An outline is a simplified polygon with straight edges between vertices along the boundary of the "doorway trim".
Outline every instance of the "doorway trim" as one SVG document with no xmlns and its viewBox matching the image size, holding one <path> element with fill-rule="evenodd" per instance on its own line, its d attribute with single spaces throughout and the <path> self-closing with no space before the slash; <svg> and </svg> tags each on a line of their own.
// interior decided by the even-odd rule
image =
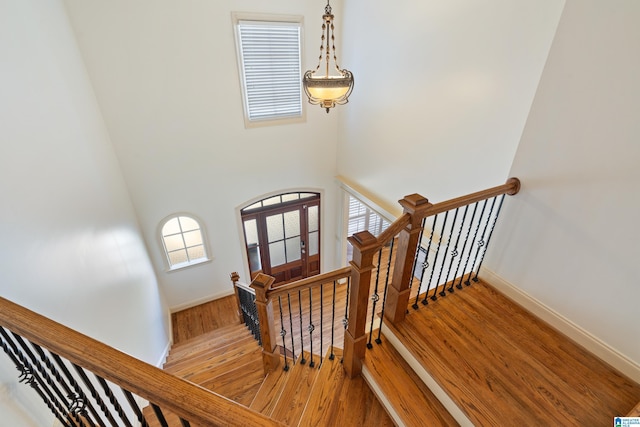
<svg viewBox="0 0 640 427">
<path fill-rule="evenodd" d="M 241 269 L 238 268 L 234 271 L 242 271 L 241 278 L 241 282 L 249 284 L 251 280 L 248 255 L 247 255 L 244 232 L 242 217 L 242 210 L 247 207 L 264 199 L 288 193 L 318 193 L 320 196 L 320 245 L 320 272 L 324 272 L 324 265 L 325 239 L 326 233 L 321 230 L 325 230 L 325 203 L 323 201 L 325 198 L 325 190 L 315 187 L 293 187 L 289 188 L 281 189 L 262 194 L 246 200 L 235 207 L 235 212 L 239 249 L 241 253 L 243 265 Z"/>
</svg>

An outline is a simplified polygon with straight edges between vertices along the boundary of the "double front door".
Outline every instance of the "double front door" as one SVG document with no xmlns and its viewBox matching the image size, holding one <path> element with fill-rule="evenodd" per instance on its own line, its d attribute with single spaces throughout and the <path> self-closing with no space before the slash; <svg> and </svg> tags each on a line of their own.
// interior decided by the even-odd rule
<svg viewBox="0 0 640 427">
<path fill-rule="evenodd" d="M 268 274 L 276 279 L 275 283 L 280 284 L 319 274 L 320 270 L 320 199 L 317 193 L 288 193 L 263 200 L 242 210 L 242 217 L 247 255 L 252 280 L 258 273 Z"/>
</svg>

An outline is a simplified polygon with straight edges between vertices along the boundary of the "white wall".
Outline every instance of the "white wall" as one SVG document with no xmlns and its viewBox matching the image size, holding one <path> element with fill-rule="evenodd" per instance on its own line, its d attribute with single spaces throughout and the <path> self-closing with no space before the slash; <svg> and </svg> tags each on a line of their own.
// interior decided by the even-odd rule
<svg viewBox="0 0 640 427">
<path fill-rule="evenodd" d="M 344 49 L 339 53 L 340 65 L 354 72 L 355 86 L 350 102 L 343 111 L 339 134 L 338 173 L 374 193 L 382 202 L 394 204 L 406 194 L 417 192 L 436 202 L 500 184 L 506 180 L 556 27 L 564 0 L 412 1 L 349 0 L 344 4 L 345 28 L 338 36 L 343 38 Z"/>
<path fill-rule="evenodd" d="M 20 0 L 0 0 L 0 237 L 0 295 L 146 361 L 157 364 L 168 342 L 166 306 L 162 301 L 125 184 L 62 4 L 58 1 Z M 1 364 L 9 359 L 0 355 Z"/>
<path fill-rule="evenodd" d="M 242 237 L 236 213 L 237 208 L 261 195 L 287 189 L 310 188 L 324 190 L 323 225 L 325 230 L 335 230 L 338 198 L 334 179 L 337 131 L 336 111 L 328 115 L 317 106 L 307 106 L 307 123 L 245 130 L 231 16 L 231 11 L 303 15 L 305 20 L 306 53 L 303 69 L 315 67 L 324 7 L 322 3 L 281 0 L 267 2 L 256 0 L 203 2 L 194 0 L 176 2 L 167 0 L 88 2 L 81 0 L 65 0 L 97 97 L 123 169 L 155 268 L 169 304 L 174 309 L 232 291 L 229 272 L 239 271 L 244 281 L 248 280 L 243 254 Z M 157 226 L 164 217 L 175 212 L 191 212 L 203 220 L 208 234 L 213 262 L 170 273 L 165 272 L 166 266 L 157 235 Z M 335 268 L 335 235 L 328 232 L 323 237 L 324 270 Z"/>
<path fill-rule="evenodd" d="M 640 295 L 637 270 L 640 240 L 638 188 L 640 181 L 640 79 L 640 3 L 634 0 L 597 1 L 593 0 L 568 0 L 510 173 L 521 178 L 523 186 L 521 193 L 507 201 L 486 261 L 485 266 L 640 365 L 640 323 L 637 318 Z"/>
</svg>

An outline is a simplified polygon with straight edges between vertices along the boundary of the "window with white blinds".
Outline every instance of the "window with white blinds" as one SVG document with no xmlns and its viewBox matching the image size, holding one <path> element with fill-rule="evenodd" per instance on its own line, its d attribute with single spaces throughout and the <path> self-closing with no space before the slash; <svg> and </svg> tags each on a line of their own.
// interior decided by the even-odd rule
<svg viewBox="0 0 640 427">
<path fill-rule="evenodd" d="M 352 195 L 349 195 L 349 205 L 348 220 L 347 235 L 350 236 L 357 232 L 368 230 L 372 235 L 377 236 L 389 226 L 389 222 Z"/>
<path fill-rule="evenodd" d="M 240 74 L 244 100 L 245 124 L 254 125 L 274 120 L 291 119 L 301 119 L 303 116 L 301 78 L 301 21 L 249 20 L 234 16 Z"/>
</svg>

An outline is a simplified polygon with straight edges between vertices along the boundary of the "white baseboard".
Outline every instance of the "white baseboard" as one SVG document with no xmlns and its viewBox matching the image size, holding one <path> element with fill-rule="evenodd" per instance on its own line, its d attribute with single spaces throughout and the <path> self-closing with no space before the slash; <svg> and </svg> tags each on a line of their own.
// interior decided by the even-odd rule
<svg viewBox="0 0 640 427">
<path fill-rule="evenodd" d="M 634 381 L 640 383 L 640 366 L 598 338 L 547 306 L 488 269 L 482 268 L 479 276 L 506 296 L 526 309 L 610 365 Z"/>
</svg>

